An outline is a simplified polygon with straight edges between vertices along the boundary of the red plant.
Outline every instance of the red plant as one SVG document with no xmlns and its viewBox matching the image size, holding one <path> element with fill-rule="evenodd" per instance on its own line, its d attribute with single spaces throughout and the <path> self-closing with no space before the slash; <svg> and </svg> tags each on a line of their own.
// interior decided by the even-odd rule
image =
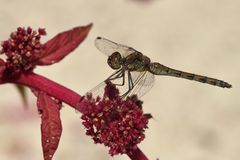
<svg viewBox="0 0 240 160">
<path fill-rule="evenodd" d="M 0 53 L 6 56 L 5 60 L 0 58 L 0 84 L 12 83 L 18 86 L 24 99 L 24 87 L 29 87 L 37 98 L 37 105 L 39 113 L 41 116 L 41 135 L 44 160 L 51 160 L 58 146 L 62 131 L 60 115 L 60 111 L 63 102 L 83 113 L 82 117 L 83 123 L 87 130 L 86 134 L 91 135 L 96 143 L 102 143 L 110 148 L 110 155 L 121 154 L 127 154 L 132 160 L 146 160 L 147 158 L 136 145 L 144 139 L 144 132 L 147 127 L 148 119 L 150 118 L 149 114 L 143 114 L 142 107 L 142 102 L 135 96 L 122 100 L 119 95 L 117 88 L 112 84 L 108 82 L 105 88 L 105 92 L 103 97 L 94 98 L 89 95 L 85 97 L 80 95 L 73 91 L 61 85 L 33 72 L 34 68 L 39 65 L 50 65 L 60 61 L 72 51 L 77 48 L 80 43 L 86 38 L 93 24 L 89 24 L 88 26 L 76 27 L 72 29 L 58 34 L 50 40 L 43 44 L 40 42 L 41 36 L 47 35 L 44 29 L 39 29 L 35 31 L 30 28 L 23 28 L 19 27 L 16 32 L 11 33 L 10 38 L 2 43 Z"/>
<path fill-rule="evenodd" d="M 82 110 L 83 115 L 82 116 L 83 124 L 87 130 L 86 134 L 92 137 L 95 143 L 102 143 L 106 146 L 110 148 L 108 152 L 112 155 L 119 154 L 133 154 L 133 151 L 137 149 L 137 144 L 141 142 L 145 137 L 144 132 L 147 127 L 149 117 L 143 113 L 142 108 L 142 101 L 138 100 L 136 95 L 129 97 L 125 100 L 120 97 L 119 92 L 115 85 L 110 82 L 106 82 L 106 85 L 104 95 L 101 99 L 101 97 L 93 98 L 90 92 L 86 97 L 85 97 L 80 106 Z"/>
</svg>

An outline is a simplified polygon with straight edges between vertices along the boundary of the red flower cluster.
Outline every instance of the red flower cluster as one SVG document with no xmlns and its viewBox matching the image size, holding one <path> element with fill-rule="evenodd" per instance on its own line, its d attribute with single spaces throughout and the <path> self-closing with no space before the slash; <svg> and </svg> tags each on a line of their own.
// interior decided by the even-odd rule
<svg viewBox="0 0 240 160">
<path fill-rule="evenodd" d="M 12 83 L 16 85 L 24 101 L 26 101 L 25 87 L 29 87 L 37 98 L 37 106 L 41 116 L 41 136 L 44 160 L 52 160 L 54 154 L 58 147 L 62 131 L 62 126 L 60 116 L 60 110 L 63 102 L 64 102 L 75 108 L 82 97 L 75 92 L 65 87 L 42 76 L 38 75 L 33 72 L 33 69 L 38 65 L 42 66 L 51 65 L 60 61 L 80 45 L 87 36 L 92 26 L 92 24 L 85 26 L 79 26 L 63 32 L 59 33 L 44 44 L 40 43 L 41 36 L 46 35 L 45 29 L 40 29 L 37 31 L 33 31 L 30 27 L 24 28 L 19 27 L 16 32 L 10 33 L 10 38 L 1 44 L 0 54 L 4 54 L 4 58 L 0 58 L 0 84 Z"/>
<path fill-rule="evenodd" d="M 30 71 L 34 68 L 36 64 L 34 62 L 39 56 L 40 58 L 40 53 L 43 48 L 43 46 L 40 42 L 41 36 L 46 35 L 46 33 L 44 29 L 38 29 L 38 32 L 33 30 L 29 27 L 26 29 L 22 27 L 18 27 L 16 32 L 11 33 L 10 38 L 2 43 L 1 46 L 2 46 L 2 50 L 0 52 L 1 54 L 5 54 L 7 57 L 6 63 L 5 65 L 8 73 L 15 74 L 20 72 L 21 71 Z"/>
<path fill-rule="evenodd" d="M 130 154 L 137 149 L 137 144 L 141 142 L 145 137 L 144 132 L 147 127 L 149 116 L 149 114 L 143 114 L 142 107 L 142 101 L 138 100 L 137 95 L 129 97 L 125 100 L 120 98 L 118 88 L 110 82 L 106 82 L 105 92 L 103 98 L 97 97 L 96 99 L 92 97 L 91 93 L 87 95 L 83 101 L 81 102 L 82 114 L 83 125 L 87 128 L 86 134 L 92 137 L 95 143 L 102 143 L 106 146 L 110 148 L 109 152 L 112 156 L 118 154 L 124 154 L 122 153 Z"/>
</svg>

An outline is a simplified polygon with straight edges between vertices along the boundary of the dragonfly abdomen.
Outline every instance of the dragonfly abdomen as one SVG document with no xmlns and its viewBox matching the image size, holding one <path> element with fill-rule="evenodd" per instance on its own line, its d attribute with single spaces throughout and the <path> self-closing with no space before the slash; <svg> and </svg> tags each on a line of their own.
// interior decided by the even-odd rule
<svg viewBox="0 0 240 160">
<path fill-rule="evenodd" d="M 221 80 L 200 75 L 198 75 L 190 73 L 177 70 L 173 69 L 170 68 L 160 64 L 161 63 L 151 63 L 149 66 L 149 71 L 154 74 L 157 75 L 166 75 L 176 77 L 183 78 L 185 79 L 197 81 L 202 83 L 206 83 L 212 85 L 213 85 L 224 88 L 230 88 L 233 86 L 228 83 Z"/>
<path fill-rule="evenodd" d="M 203 83 L 207 83 L 208 84 L 213 85 L 224 88 L 231 88 L 232 86 L 226 82 L 224 82 L 224 81 L 213 78 L 208 77 L 200 75 L 192 74 L 193 73 L 182 72 L 181 77 L 182 78 L 183 78 L 196 81 Z"/>
</svg>

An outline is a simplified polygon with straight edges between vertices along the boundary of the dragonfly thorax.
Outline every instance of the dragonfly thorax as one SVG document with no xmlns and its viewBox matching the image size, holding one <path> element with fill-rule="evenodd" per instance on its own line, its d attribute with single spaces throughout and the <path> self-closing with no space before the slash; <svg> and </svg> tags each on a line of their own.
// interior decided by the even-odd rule
<svg viewBox="0 0 240 160">
<path fill-rule="evenodd" d="M 119 52 L 113 52 L 108 58 L 108 64 L 112 69 L 116 70 L 121 68 L 125 70 L 133 71 L 137 71 L 141 72 L 142 71 L 146 71 L 147 67 L 150 62 L 150 59 L 139 52 L 135 52 L 130 54 L 123 58 Z"/>
<path fill-rule="evenodd" d="M 150 59 L 142 54 L 143 53 L 137 52 L 135 52 L 129 55 L 125 58 L 125 63 L 123 64 L 125 67 L 126 68 L 130 71 L 136 71 L 140 72 L 145 71 L 148 69 L 149 62 L 150 64 Z"/>
</svg>

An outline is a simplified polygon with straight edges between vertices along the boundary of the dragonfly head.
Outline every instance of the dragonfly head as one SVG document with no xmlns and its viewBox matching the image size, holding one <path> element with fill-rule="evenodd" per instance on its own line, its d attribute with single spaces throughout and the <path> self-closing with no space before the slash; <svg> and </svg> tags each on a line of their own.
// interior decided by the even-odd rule
<svg viewBox="0 0 240 160">
<path fill-rule="evenodd" d="M 121 68 L 122 64 L 122 57 L 120 53 L 118 52 L 113 52 L 115 53 L 111 53 L 113 54 L 109 56 L 107 62 L 110 67 L 115 70 Z"/>
</svg>

